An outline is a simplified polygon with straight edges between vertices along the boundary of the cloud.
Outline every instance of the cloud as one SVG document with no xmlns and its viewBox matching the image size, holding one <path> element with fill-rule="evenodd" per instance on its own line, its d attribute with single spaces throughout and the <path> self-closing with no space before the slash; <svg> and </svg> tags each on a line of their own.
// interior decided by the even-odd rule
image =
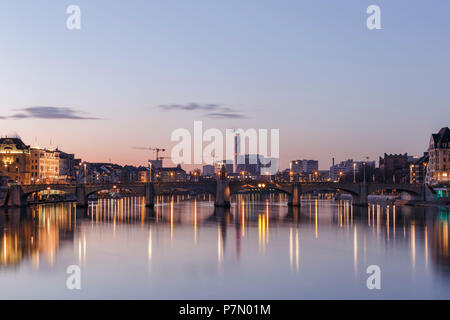
<svg viewBox="0 0 450 320">
<path fill-rule="evenodd" d="M 224 118 L 233 119 L 241 119 L 246 118 L 244 115 L 236 113 L 223 113 L 217 112 L 219 113 L 210 113 L 206 114 L 206 117 L 216 119 Z"/>
<path fill-rule="evenodd" d="M 87 116 L 83 116 L 82 112 L 75 110 L 71 108 L 63 107 L 39 106 L 35 106 L 16 110 L 20 112 L 7 118 L 16 119 L 24 119 L 28 118 L 43 119 L 59 119 L 82 120 L 98 120 L 99 118 Z"/>
<path fill-rule="evenodd" d="M 182 105 L 176 104 L 164 105 L 160 105 L 157 107 L 165 111 L 176 110 L 193 111 L 198 110 L 207 111 L 216 110 L 220 108 L 220 106 L 216 104 L 206 104 L 204 105 L 196 103 L 188 103 L 190 104 Z"/>
<path fill-rule="evenodd" d="M 207 104 L 190 103 L 183 105 L 178 104 L 160 105 L 156 107 L 165 111 L 199 111 L 208 112 L 204 116 L 211 118 L 217 119 L 221 118 L 223 119 L 227 118 L 232 119 L 241 119 L 246 117 L 237 110 L 217 104 Z"/>
</svg>

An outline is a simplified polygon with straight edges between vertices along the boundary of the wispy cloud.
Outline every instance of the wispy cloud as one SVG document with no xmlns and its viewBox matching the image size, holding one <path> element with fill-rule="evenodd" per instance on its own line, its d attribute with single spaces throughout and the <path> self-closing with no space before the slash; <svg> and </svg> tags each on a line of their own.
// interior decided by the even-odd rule
<svg viewBox="0 0 450 320">
<path fill-rule="evenodd" d="M 199 111 L 208 112 L 204 116 L 209 118 L 213 118 L 217 119 L 219 118 L 226 119 L 224 118 L 235 119 L 241 119 L 246 117 L 240 113 L 241 112 L 232 108 L 223 106 L 218 104 L 207 104 L 191 103 L 183 105 L 178 104 L 160 105 L 156 107 L 164 111 Z"/>
<path fill-rule="evenodd" d="M 70 108 L 64 107 L 42 106 L 35 106 L 31 107 L 15 110 L 19 112 L 9 117 L 3 117 L 2 119 L 10 118 L 11 119 L 25 119 L 29 118 L 40 119 L 58 119 L 81 120 L 99 120 L 99 118 L 95 117 L 88 116 L 84 113 L 80 111 Z"/>
<path fill-rule="evenodd" d="M 226 118 L 231 119 L 241 119 L 245 118 L 245 116 L 241 114 L 237 113 L 224 113 L 219 112 L 215 113 L 210 113 L 206 114 L 206 117 L 216 119 L 222 119 Z"/>
<path fill-rule="evenodd" d="M 203 111 L 207 111 L 216 110 L 220 108 L 220 106 L 216 104 L 204 104 L 204 105 L 196 103 L 188 103 L 190 104 L 182 105 L 176 104 L 164 105 L 160 105 L 157 107 L 165 111 L 177 110 L 192 111 L 199 110 Z"/>
</svg>

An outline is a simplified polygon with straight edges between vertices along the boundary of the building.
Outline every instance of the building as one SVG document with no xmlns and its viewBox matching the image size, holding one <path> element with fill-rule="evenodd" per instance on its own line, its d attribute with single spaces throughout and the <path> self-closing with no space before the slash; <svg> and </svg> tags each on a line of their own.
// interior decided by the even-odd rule
<svg viewBox="0 0 450 320">
<path fill-rule="evenodd" d="M 149 168 L 141 167 L 139 167 L 138 170 L 138 181 L 141 182 L 149 182 L 150 180 L 150 172 Z"/>
<path fill-rule="evenodd" d="M 427 166 L 429 161 L 429 157 L 428 152 L 425 152 L 423 156 L 417 159 L 414 163 L 410 164 L 410 183 L 413 184 L 423 184 L 425 181 Z"/>
<path fill-rule="evenodd" d="M 74 181 L 76 178 L 76 170 L 77 164 L 81 163 L 81 159 L 75 159 L 75 155 L 73 154 L 69 154 L 59 150 L 56 151 L 59 151 L 59 173 L 60 179 L 70 182 L 70 181 Z"/>
<path fill-rule="evenodd" d="M 242 175 L 251 176 L 258 176 L 261 174 L 261 170 L 262 166 L 260 159 L 261 156 L 256 154 L 250 155 L 251 154 L 247 154 L 245 155 L 238 155 L 237 160 L 237 172 Z"/>
<path fill-rule="evenodd" d="M 88 163 L 84 162 L 81 167 L 81 174 L 77 180 L 82 183 L 108 183 L 129 182 L 137 180 L 137 169 L 128 171 L 119 165 L 115 164 L 107 163 Z"/>
<path fill-rule="evenodd" d="M 223 165 L 225 168 L 225 170 L 228 175 L 233 173 L 234 172 L 233 167 L 233 161 L 229 160 L 221 160 L 223 161 L 218 161 L 214 163 L 214 168 L 215 174 L 216 174 L 221 171 Z"/>
<path fill-rule="evenodd" d="M 290 170 L 295 173 L 302 174 L 310 174 L 318 171 L 319 165 L 317 160 L 295 160 L 290 162 Z"/>
<path fill-rule="evenodd" d="M 169 182 L 182 182 L 186 181 L 187 177 L 186 171 L 181 168 L 181 165 L 177 165 L 176 167 L 166 167 L 158 169 L 155 176 L 156 177 L 156 181 Z"/>
<path fill-rule="evenodd" d="M 48 149 L 35 148 L 31 148 L 31 183 L 56 183 L 60 180 L 59 177 L 60 159 L 59 157 L 60 153 L 58 150 Z"/>
<path fill-rule="evenodd" d="M 261 175 L 265 175 L 266 176 L 271 175 L 275 175 L 278 173 L 279 169 L 279 158 L 267 157 L 263 157 L 263 161 L 259 161 L 261 162 L 261 166 L 260 170 Z"/>
<path fill-rule="evenodd" d="M 242 156 L 241 155 L 240 146 L 241 143 L 240 134 L 236 134 L 235 136 L 234 157 L 234 171 L 235 173 L 239 173 L 238 166 L 238 157 Z"/>
<path fill-rule="evenodd" d="M 353 161 L 353 159 L 349 159 L 333 165 L 330 168 L 329 178 L 333 181 L 341 181 L 345 178 L 346 181 L 350 182 L 355 181 L 353 182 L 364 181 L 365 178 L 368 182 L 371 174 L 374 170 L 376 165 L 374 161 Z"/>
<path fill-rule="evenodd" d="M 213 165 L 204 165 L 202 169 L 202 175 L 205 177 L 214 177 L 215 175 L 215 169 Z"/>
<path fill-rule="evenodd" d="M 21 139 L 17 137 L 12 138 L 0 138 L 0 176 L 7 177 L 8 181 L 24 184 L 30 184 L 31 178 L 31 161 L 30 146 L 25 145 Z"/>
<path fill-rule="evenodd" d="M 444 184 L 448 184 L 450 180 L 450 129 L 446 127 L 440 130 L 437 134 L 432 134 L 430 140 L 428 150 L 429 158 L 429 162 L 427 168 L 426 179 L 426 183 L 434 185 Z"/>
<path fill-rule="evenodd" d="M 337 164 L 333 164 L 330 168 L 330 177 L 332 181 L 337 181 L 341 179 L 344 175 L 348 174 L 353 173 L 354 167 L 354 163 L 353 159 L 348 159 Z"/>
<path fill-rule="evenodd" d="M 379 159 L 379 166 L 382 182 L 389 183 L 404 183 L 409 182 L 410 168 L 410 159 L 407 154 L 387 154 L 385 153 L 383 159 L 381 156 Z"/>
</svg>

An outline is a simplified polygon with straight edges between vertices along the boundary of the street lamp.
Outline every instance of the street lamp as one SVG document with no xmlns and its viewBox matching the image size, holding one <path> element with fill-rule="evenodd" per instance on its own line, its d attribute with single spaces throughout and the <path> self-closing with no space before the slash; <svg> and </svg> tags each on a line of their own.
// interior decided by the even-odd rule
<svg viewBox="0 0 450 320">
<path fill-rule="evenodd" d="M 356 183 L 356 163 L 353 163 L 353 170 L 354 176 L 353 183 Z"/>
<path fill-rule="evenodd" d="M 366 182 L 366 162 L 363 162 L 363 181 L 365 185 Z"/>
<path fill-rule="evenodd" d="M 413 169 L 414 165 L 412 163 L 410 166 L 410 184 L 413 184 Z"/>
<path fill-rule="evenodd" d="M 86 181 L 86 165 L 85 161 L 83 165 L 84 167 L 84 184 L 88 183 Z"/>
<path fill-rule="evenodd" d="M 17 166 L 16 165 L 17 177 L 16 181 L 19 182 L 20 182 L 20 168 Z"/>
</svg>

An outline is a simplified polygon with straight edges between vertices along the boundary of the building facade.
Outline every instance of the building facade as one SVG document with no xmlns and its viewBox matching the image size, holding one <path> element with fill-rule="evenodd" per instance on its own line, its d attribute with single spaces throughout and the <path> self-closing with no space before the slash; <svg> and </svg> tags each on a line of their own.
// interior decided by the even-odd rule
<svg viewBox="0 0 450 320">
<path fill-rule="evenodd" d="M 215 175 L 215 170 L 213 165 L 204 165 L 202 169 L 202 175 L 205 177 L 214 177 Z"/>
<path fill-rule="evenodd" d="M 379 159 L 379 166 L 382 182 L 389 183 L 404 183 L 409 181 L 410 169 L 410 159 L 407 154 L 387 154 L 385 153 L 383 159 L 381 156 Z"/>
<path fill-rule="evenodd" d="M 450 183 L 450 129 L 446 127 L 440 130 L 437 134 L 432 134 L 430 140 L 428 150 L 429 158 L 429 162 L 427 168 L 426 179 L 426 183 L 433 185 L 446 184 Z"/>
<path fill-rule="evenodd" d="M 319 167 L 319 164 L 317 160 L 295 160 L 290 162 L 290 170 L 295 173 L 302 174 L 310 174 L 318 171 Z"/>
<path fill-rule="evenodd" d="M 221 160 L 223 161 L 218 161 L 214 163 L 214 167 L 215 173 L 216 174 L 221 171 L 222 166 L 224 166 L 226 171 L 228 175 L 233 173 L 234 171 L 233 161 L 229 160 Z"/>
<path fill-rule="evenodd" d="M 417 159 L 414 163 L 410 164 L 410 183 L 413 184 L 421 184 L 425 183 L 426 173 L 429 160 L 429 157 L 428 152 L 425 152 L 423 156 Z"/>
<path fill-rule="evenodd" d="M 330 180 L 335 181 L 342 181 L 342 177 L 350 177 L 350 179 L 345 180 L 357 182 L 364 180 L 364 177 L 368 182 L 370 179 L 369 173 L 373 171 L 376 165 L 375 161 L 353 161 L 353 159 L 349 159 L 336 164 L 331 166 L 329 176 Z M 366 172 L 363 171 L 366 170 Z"/>
<path fill-rule="evenodd" d="M 59 176 L 60 160 L 60 153 L 58 150 L 48 149 L 35 148 L 31 148 L 31 183 L 56 183 L 60 180 Z"/>
<path fill-rule="evenodd" d="M 77 164 L 81 162 L 81 159 L 75 159 L 75 155 L 73 154 L 66 153 L 59 150 L 59 173 L 60 179 L 70 182 L 71 181 L 75 181 L 76 177 L 76 168 Z"/>
<path fill-rule="evenodd" d="M 6 177 L 9 182 L 12 182 L 24 184 L 30 184 L 31 178 L 31 161 L 30 146 L 25 145 L 20 138 L 0 138 L 0 176 Z"/>
</svg>

